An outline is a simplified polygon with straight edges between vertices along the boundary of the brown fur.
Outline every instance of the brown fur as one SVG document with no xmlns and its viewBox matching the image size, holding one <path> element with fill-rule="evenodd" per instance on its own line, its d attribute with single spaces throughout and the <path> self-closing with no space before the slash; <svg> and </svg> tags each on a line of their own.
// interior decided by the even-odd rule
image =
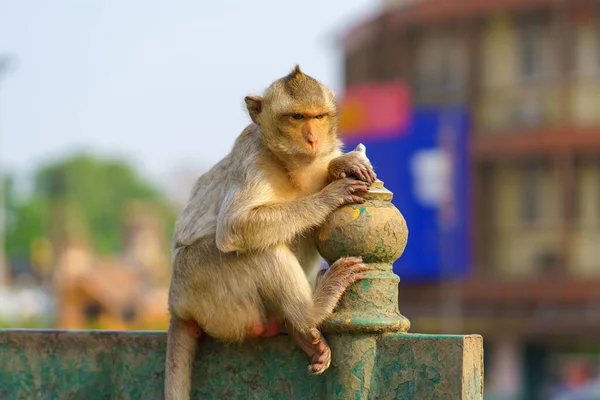
<svg viewBox="0 0 600 400">
<path fill-rule="evenodd" d="M 249 96 L 244 99 L 252 122 L 238 137 L 231 152 L 196 182 L 189 201 L 176 223 L 172 253 L 173 271 L 169 295 L 170 324 L 168 334 L 165 392 L 166 399 L 189 399 L 191 369 L 198 337 L 203 332 L 219 340 L 240 342 L 258 332 L 275 320 L 286 326 L 311 358 L 310 373 L 321 373 L 330 365 L 329 348 L 317 329 L 319 324 L 331 314 L 341 295 L 352 282 L 363 277 L 366 268 L 359 258 L 342 258 L 319 277 L 313 294 L 309 280 L 315 280 L 321 260 L 313 242 L 312 232 L 333 211 L 342 204 L 365 201 L 356 193 L 365 191 L 374 178 L 370 165 L 353 152 L 343 155 L 337 133 L 337 113 L 332 92 L 296 67 L 290 74 L 269 86 L 263 97 Z M 362 181 L 346 178 L 357 169 L 365 170 Z M 199 326 L 199 331 L 189 327 L 190 323 Z"/>
</svg>

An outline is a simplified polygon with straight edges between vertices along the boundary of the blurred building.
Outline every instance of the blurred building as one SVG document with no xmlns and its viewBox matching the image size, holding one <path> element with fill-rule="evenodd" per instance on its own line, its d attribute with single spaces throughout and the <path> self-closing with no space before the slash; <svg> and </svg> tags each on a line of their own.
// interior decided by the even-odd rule
<svg viewBox="0 0 600 400">
<path fill-rule="evenodd" d="M 57 254 L 51 271 L 52 285 L 56 298 L 56 329 L 80 329 L 89 328 L 119 330 L 129 329 L 144 330 L 166 329 L 168 325 L 167 299 L 169 275 L 168 246 L 165 242 L 164 223 L 160 213 L 150 203 L 134 202 L 127 207 L 123 227 L 123 251 L 119 254 L 103 256 L 94 253 L 85 235 L 81 233 L 73 234 L 67 230 L 61 236 L 61 242 L 56 244 Z"/>
<path fill-rule="evenodd" d="M 567 387 L 581 387 L 597 379 L 600 361 L 600 0 L 446 0 L 396 1 L 386 0 L 381 14 L 352 28 L 344 37 L 346 89 L 351 89 L 366 83 L 401 81 L 409 85 L 412 106 L 466 105 L 470 120 L 469 138 L 471 225 L 471 271 L 464 279 L 400 284 L 400 310 L 410 318 L 415 332 L 483 333 L 486 344 L 486 398 L 545 399 Z"/>
</svg>

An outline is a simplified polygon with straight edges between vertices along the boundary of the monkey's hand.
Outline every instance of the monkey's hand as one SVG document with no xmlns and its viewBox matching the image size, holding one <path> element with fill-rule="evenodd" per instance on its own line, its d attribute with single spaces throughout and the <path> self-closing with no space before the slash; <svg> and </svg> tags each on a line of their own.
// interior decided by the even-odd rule
<svg viewBox="0 0 600 400">
<path fill-rule="evenodd" d="M 370 186 L 376 179 L 376 175 L 370 162 L 364 155 L 357 151 L 351 151 L 332 160 L 329 165 L 328 170 L 329 180 L 332 181 L 352 176 L 365 182 Z"/>
<path fill-rule="evenodd" d="M 319 194 L 325 198 L 327 202 L 337 207 L 347 204 L 354 203 L 361 204 L 365 202 L 365 199 L 357 195 L 357 193 L 366 193 L 368 190 L 367 183 L 359 180 L 348 178 L 343 178 L 341 179 L 335 180 L 326 186 Z"/>
</svg>

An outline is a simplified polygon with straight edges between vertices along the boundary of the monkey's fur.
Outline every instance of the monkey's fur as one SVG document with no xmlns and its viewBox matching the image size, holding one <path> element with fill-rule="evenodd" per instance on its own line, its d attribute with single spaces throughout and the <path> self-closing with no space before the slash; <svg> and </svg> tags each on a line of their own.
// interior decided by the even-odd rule
<svg viewBox="0 0 600 400">
<path fill-rule="evenodd" d="M 311 359 L 309 373 L 320 374 L 330 366 L 330 349 L 317 328 L 332 312 L 342 294 L 352 282 L 363 278 L 366 267 L 359 258 L 342 258 L 320 273 L 313 294 L 309 281 L 316 276 L 321 260 L 313 241 L 313 229 L 323 223 L 330 213 L 343 204 L 365 202 L 359 195 L 376 179 L 370 162 L 356 151 L 342 154 L 340 141 L 337 136 L 337 112 L 333 93 L 296 66 L 292 72 L 268 86 L 263 96 L 246 96 L 245 101 L 252 122 L 238 137 L 230 153 L 197 181 L 187 205 L 179 217 L 175 227 L 172 252 L 173 271 L 169 294 L 170 325 L 168 331 L 165 390 L 166 400 L 189 399 L 192 366 L 198 339 L 203 333 L 222 341 L 240 342 L 249 337 L 268 337 L 277 334 L 281 327 L 293 336 Z"/>
</svg>

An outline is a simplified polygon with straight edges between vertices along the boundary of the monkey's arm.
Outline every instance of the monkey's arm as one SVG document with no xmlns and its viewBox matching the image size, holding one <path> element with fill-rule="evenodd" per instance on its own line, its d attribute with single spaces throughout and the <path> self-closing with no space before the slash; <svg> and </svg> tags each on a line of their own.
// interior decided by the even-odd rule
<svg viewBox="0 0 600 400">
<path fill-rule="evenodd" d="M 365 192 L 367 188 L 364 182 L 347 179 L 332 183 L 316 194 L 288 201 L 276 201 L 271 198 L 261 198 L 266 191 L 264 187 L 255 187 L 250 190 L 241 190 L 227 196 L 217 218 L 216 244 L 221 252 L 242 252 L 265 249 L 280 244 L 290 243 L 292 239 L 309 229 L 317 226 L 324 222 L 327 216 L 339 206 L 351 202 L 360 203 L 365 200 L 353 194 L 357 192 Z"/>
</svg>

